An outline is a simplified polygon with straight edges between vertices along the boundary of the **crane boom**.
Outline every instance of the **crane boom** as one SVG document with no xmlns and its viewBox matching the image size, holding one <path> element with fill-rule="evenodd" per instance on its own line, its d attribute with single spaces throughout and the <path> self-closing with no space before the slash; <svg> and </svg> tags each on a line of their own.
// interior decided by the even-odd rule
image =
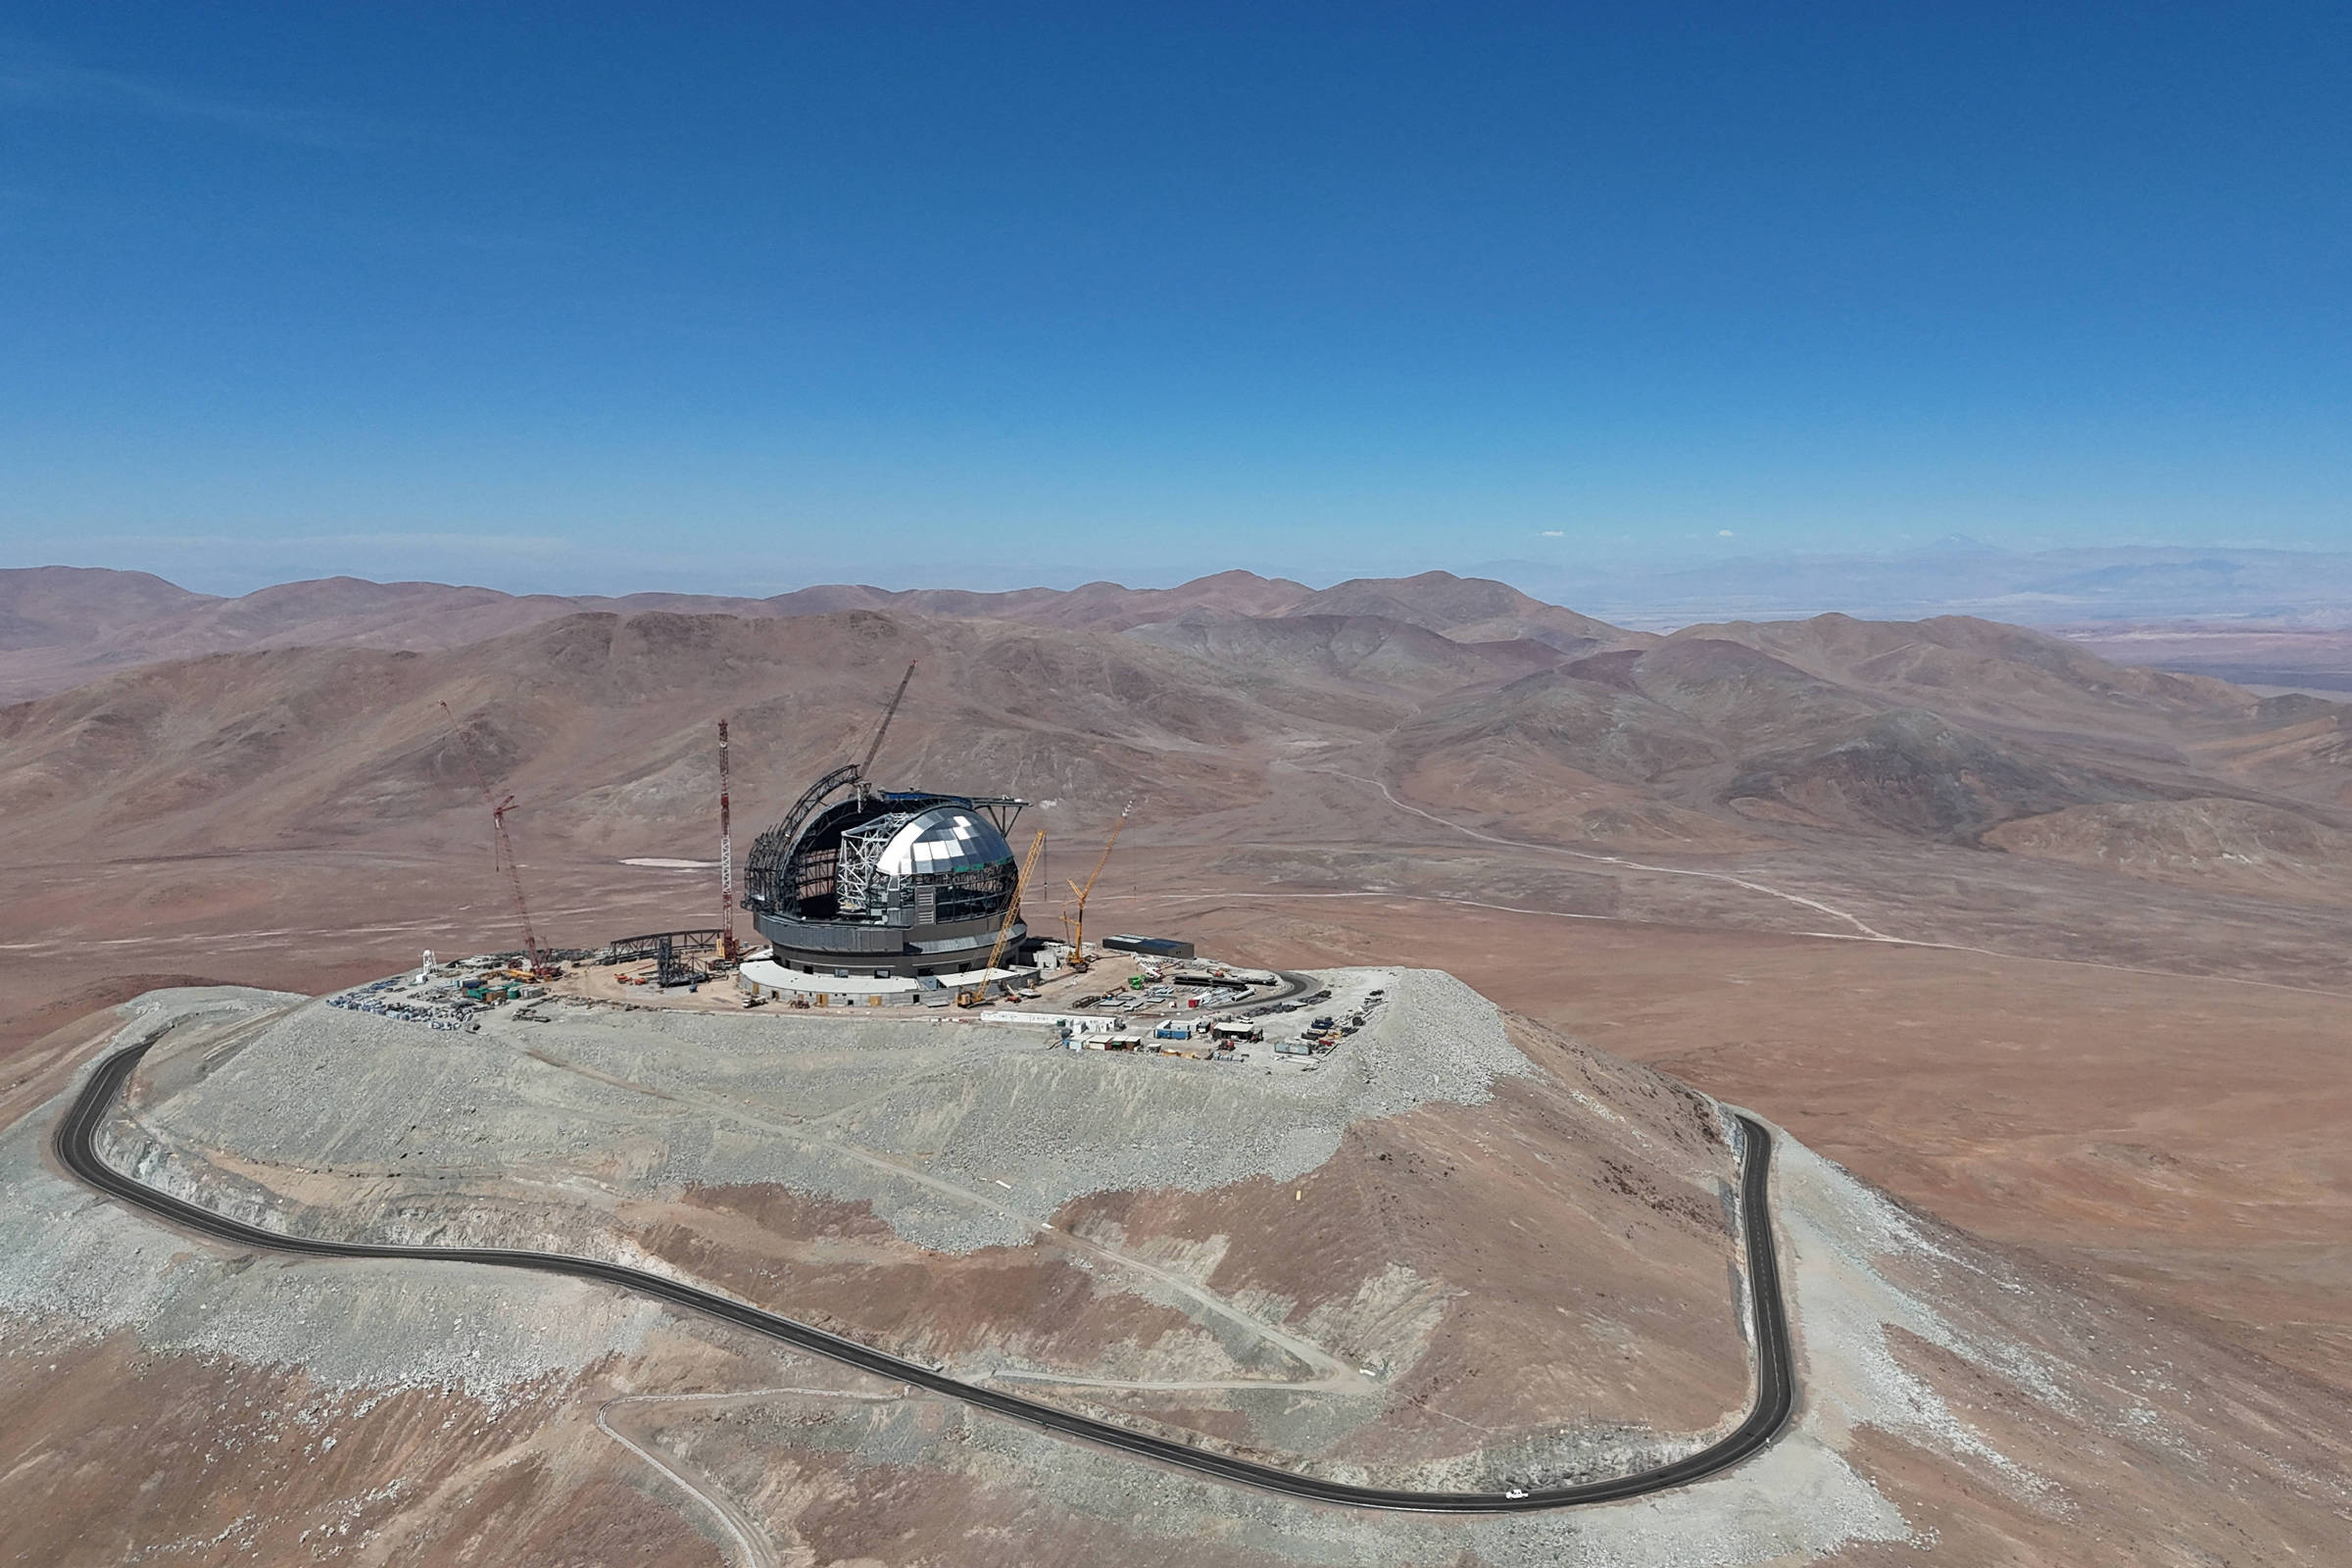
<svg viewBox="0 0 2352 1568">
<path fill-rule="evenodd" d="M 1012 926 L 1018 921 L 1022 896 L 1046 840 L 1046 831 L 1041 828 L 1036 833 L 1019 868 L 1012 899 L 1007 907 L 978 983 L 959 992 L 956 1000 L 958 1006 L 976 1006 L 984 999 L 988 984 L 987 972 L 995 969 L 1003 956 Z"/>
<path fill-rule="evenodd" d="M 1130 800 L 1123 808 L 1108 836 L 1100 857 L 1083 887 L 1073 881 L 1067 883 L 1075 899 L 1075 918 L 1066 920 L 1072 932 L 1072 967 L 1083 970 L 1088 963 L 1083 947 L 1083 925 L 1086 903 L 1106 863 L 1112 848 L 1135 804 Z"/>
<path fill-rule="evenodd" d="M 502 801 L 496 798 L 465 734 L 447 701 L 440 704 L 480 791 L 485 806 L 491 810 L 494 830 L 494 863 L 506 871 L 524 940 L 527 964 L 537 974 L 550 968 L 543 961 L 527 906 L 517 861 L 514 854 L 505 819 L 506 812 L 515 804 L 511 792 Z"/>
<path fill-rule="evenodd" d="M 867 751 L 858 769 L 861 792 L 887 732 L 917 665 L 911 661 L 887 707 Z"/>
<path fill-rule="evenodd" d="M 729 963 L 738 956 L 735 932 L 729 780 L 729 755 L 728 721 L 722 718 L 717 721 L 719 803 L 719 892 L 721 910 L 719 956 Z"/>
</svg>

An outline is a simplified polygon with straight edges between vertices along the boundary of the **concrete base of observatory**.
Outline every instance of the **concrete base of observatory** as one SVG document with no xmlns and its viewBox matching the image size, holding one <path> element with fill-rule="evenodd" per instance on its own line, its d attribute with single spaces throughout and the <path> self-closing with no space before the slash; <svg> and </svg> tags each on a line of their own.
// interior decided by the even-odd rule
<svg viewBox="0 0 2352 1568">
<path fill-rule="evenodd" d="M 748 998 L 832 1006 L 947 1005 L 958 989 L 984 985 L 1000 991 L 1007 984 L 1027 986 L 1041 978 L 1038 966 L 997 967 L 940 977 L 934 985 L 912 976 L 841 975 L 834 972 L 812 973 L 765 957 L 745 960 L 737 970 L 739 986 Z"/>
</svg>

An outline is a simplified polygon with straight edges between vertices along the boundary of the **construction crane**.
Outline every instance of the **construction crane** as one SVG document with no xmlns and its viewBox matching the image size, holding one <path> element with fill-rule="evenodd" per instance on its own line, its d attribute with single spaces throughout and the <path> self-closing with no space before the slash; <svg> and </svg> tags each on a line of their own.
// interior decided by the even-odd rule
<svg viewBox="0 0 2352 1568">
<path fill-rule="evenodd" d="M 719 806 L 719 890 L 721 916 L 718 955 L 723 962 L 734 963 L 740 958 L 735 933 L 728 757 L 729 753 L 728 720 L 717 720 Z"/>
<path fill-rule="evenodd" d="M 858 768 L 858 790 L 861 797 L 868 793 L 871 767 L 880 750 L 883 740 L 915 671 L 916 663 L 910 662 L 887 707 L 867 751 Z"/>
<path fill-rule="evenodd" d="M 1020 866 L 1012 899 L 1002 921 L 979 982 L 959 991 L 956 999 L 958 1007 L 978 1006 L 984 1000 L 988 985 L 988 973 L 996 968 L 1008 942 L 1011 929 L 1018 919 L 1022 895 L 1046 840 L 1046 832 L 1042 828 L 1037 831 Z"/>
<path fill-rule="evenodd" d="M 496 798 L 465 734 L 447 701 L 440 704 L 491 814 L 494 827 L 494 865 L 505 868 L 523 935 L 527 965 L 535 979 L 554 978 L 558 972 L 543 960 L 530 919 L 520 876 L 505 821 L 505 814 L 515 803 L 511 792 L 502 800 Z"/>
<path fill-rule="evenodd" d="M 1131 800 L 1123 808 L 1110 832 L 1098 860 L 1082 888 L 1075 880 L 1066 883 L 1074 897 L 1074 913 L 1065 912 L 1063 920 L 1072 942 L 1071 968 L 1083 972 L 1091 963 L 1083 949 L 1083 924 L 1086 905 L 1092 890 L 1102 871 L 1117 838 L 1135 804 Z"/>
</svg>

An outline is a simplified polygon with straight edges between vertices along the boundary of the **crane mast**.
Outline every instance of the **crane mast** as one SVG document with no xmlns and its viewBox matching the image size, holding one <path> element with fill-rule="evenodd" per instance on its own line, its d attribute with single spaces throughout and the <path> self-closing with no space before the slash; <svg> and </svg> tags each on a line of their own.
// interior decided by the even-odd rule
<svg viewBox="0 0 2352 1568">
<path fill-rule="evenodd" d="M 1019 868 L 1012 899 L 1006 909 L 979 980 L 975 985 L 960 990 L 956 999 L 957 1006 L 976 1006 L 984 1000 L 989 982 L 986 973 L 996 968 L 1004 953 L 1012 927 L 1019 918 L 1021 899 L 1046 839 L 1046 831 L 1041 828 L 1036 833 Z"/>
<path fill-rule="evenodd" d="M 1083 924 L 1086 905 L 1092 890 L 1102 871 L 1117 838 L 1135 804 L 1130 800 L 1123 808 L 1108 836 L 1100 857 L 1083 887 L 1073 880 L 1066 883 L 1074 897 L 1074 915 L 1064 915 L 1065 924 L 1071 932 L 1072 944 L 1071 968 L 1084 972 L 1091 960 L 1086 956 L 1083 946 Z"/>
<path fill-rule="evenodd" d="M 494 864 L 505 869 L 522 932 L 527 964 L 536 976 L 552 974 L 551 966 L 544 962 L 528 911 L 527 903 L 505 818 L 507 811 L 514 806 L 514 797 L 510 792 L 503 800 L 496 798 L 465 733 L 446 700 L 440 704 L 478 786 L 485 806 L 490 809 L 494 828 Z"/>
<path fill-rule="evenodd" d="M 917 663 L 910 662 L 886 709 L 866 753 L 858 768 L 858 789 L 861 799 L 870 789 L 870 770 L 915 670 Z"/>
<path fill-rule="evenodd" d="M 721 906 L 719 956 L 730 963 L 738 958 L 738 948 L 735 931 L 729 778 L 729 722 L 722 718 L 717 721 L 718 773 L 719 789 L 719 894 Z"/>
</svg>

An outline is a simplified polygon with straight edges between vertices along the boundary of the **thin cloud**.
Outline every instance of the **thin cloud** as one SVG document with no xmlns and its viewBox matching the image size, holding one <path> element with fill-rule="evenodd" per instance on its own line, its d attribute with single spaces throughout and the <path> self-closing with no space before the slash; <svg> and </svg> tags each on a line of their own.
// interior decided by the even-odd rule
<svg viewBox="0 0 2352 1568">
<path fill-rule="evenodd" d="M 24 109 L 61 113 L 96 114 L 207 124 L 251 136 L 313 148 L 350 150 L 392 144 L 446 140 L 419 127 L 338 111 L 256 103 L 185 91 L 125 74 L 79 66 L 21 45 L 0 43 L 0 103 Z"/>
</svg>

